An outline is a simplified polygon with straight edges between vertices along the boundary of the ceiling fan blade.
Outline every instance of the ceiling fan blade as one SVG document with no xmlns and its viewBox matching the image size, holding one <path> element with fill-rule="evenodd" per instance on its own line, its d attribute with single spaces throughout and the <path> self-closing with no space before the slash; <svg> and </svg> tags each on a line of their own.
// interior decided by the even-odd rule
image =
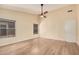
<svg viewBox="0 0 79 59">
<path fill-rule="evenodd" d="M 48 17 L 44 16 L 42 17 L 46 18 Z"/>
<path fill-rule="evenodd" d="M 45 11 L 44 14 L 48 13 L 48 11 Z"/>
<path fill-rule="evenodd" d="M 40 14 L 38 15 L 40 16 L 44 14 L 42 13 Z"/>
<path fill-rule="evenodd" d="M 43 15 L 43 13 L 40 14 Z"/>
</svg>

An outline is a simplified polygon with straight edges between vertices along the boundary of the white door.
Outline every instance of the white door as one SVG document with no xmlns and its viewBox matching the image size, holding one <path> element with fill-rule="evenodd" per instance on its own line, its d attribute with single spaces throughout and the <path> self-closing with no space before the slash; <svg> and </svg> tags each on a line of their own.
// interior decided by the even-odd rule
<svg viewBox="0 0 79 59">
<path fill-rule="evenodd" d="M 76 20 L 70 19 L 71 20 L 67 20 L 65 23 L 65 40 L 71 42 L 75 42 L 76 40 Z"/>
</svg>

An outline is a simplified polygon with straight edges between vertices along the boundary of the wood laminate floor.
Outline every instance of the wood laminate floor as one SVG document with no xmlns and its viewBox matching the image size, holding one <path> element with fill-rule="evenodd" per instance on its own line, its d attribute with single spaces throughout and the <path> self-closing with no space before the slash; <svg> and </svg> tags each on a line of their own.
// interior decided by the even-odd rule
<svg viewBox="0 0 79 59">
<path fill-rule="evenodd" d="M 55 40 L 40 38 L 36 38 L 38 39 L 25 40 L 27 41 L 20 42 L 13 44 L 8 45 L 0 47 L 0 55 L 79 55 L 79 48 L 77 44 L 75 43 L 66 42 L 64 41 Z"/>
</svg>

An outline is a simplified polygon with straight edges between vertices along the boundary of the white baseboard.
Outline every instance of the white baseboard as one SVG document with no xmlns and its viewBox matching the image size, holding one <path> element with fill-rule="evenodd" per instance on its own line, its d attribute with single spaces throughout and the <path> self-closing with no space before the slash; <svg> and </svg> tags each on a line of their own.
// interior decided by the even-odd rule
<svg viewBox="0 0 79 59">
<path fill-rule="evenodd" d="M 76 41 L 67 41 L 63 38 L 51 37 L 42 37 L 41 35 L 41 38 L 45 38 L 50 39 L 57 40 L 69 42 L 76 43 Z"/>
</svg>

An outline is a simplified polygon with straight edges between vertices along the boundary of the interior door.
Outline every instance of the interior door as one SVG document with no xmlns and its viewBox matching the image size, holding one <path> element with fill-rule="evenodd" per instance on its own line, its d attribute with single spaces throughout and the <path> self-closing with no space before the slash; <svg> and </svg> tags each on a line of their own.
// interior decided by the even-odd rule
<svg viewBox="0 0 79 59">
<path fill-rule="evenodd" d="M 66 21 L 65 24 L 65 40 L 71 42 L 75 42 L 76 40 L 76 20 L 72 19 L 70 19 Z"/>
</svg>

